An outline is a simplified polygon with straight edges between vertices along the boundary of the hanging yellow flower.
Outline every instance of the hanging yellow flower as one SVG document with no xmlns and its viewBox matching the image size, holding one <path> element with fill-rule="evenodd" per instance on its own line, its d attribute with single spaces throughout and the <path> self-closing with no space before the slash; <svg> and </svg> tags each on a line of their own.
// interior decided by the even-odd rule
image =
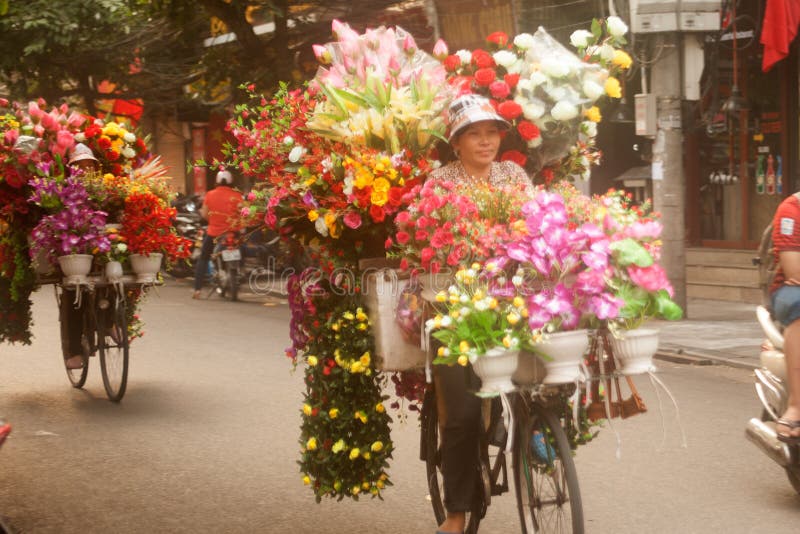
<svg viewBox="0 0 800 534">
<path fill-rule="evenodd" d="M 604 87 L 607 95 L 612 98 L 621 98 L 621 87 L 620 83 L 617 78 L 613 77 L 609 77 L 606 81 Z"/>
<path fill-rule="evenodd" d="M 597 123 L 602 120 L 602 116 L 600 111 L 597 106 L 593 106 L 585 111 L 584 115 L 589 121 Z"/>
<path fill-rule="evenodd" d="M 627 69 L 631 66 L 632 62 L 631 56 L 622 50 L 615 50 L 613 59 L 611 63 L 623 69 Z"/>
</svg>

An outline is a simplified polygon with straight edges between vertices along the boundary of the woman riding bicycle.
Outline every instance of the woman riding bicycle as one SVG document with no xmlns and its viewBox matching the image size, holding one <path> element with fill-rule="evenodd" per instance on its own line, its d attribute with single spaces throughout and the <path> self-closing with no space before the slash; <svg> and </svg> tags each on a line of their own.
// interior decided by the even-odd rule
<svg viewBox="0 0 800 534">
<path fill-rule="evenodd" d="M 480 381 L 470 367 L 454 366 L 435 366 L 435 381 L 440 418 L 443 422 L 441 452 L 442 473 L 444 481 L 444 502 L 447 513 L 446 520 L 439 526 L 438 533 L 459 533 L 464 531 L 466 514 L 470 509 L 477 484 L 478 462 L 477 450 L 481 423 L 481 399 L 472 393 L 480 388 Z M 503 134 L 510 125 L 497 114 L 487 98 L 470 94 L 455 99 L 448 109 L 449 142 L 456 159 L 431 173 L 430 180 L 446 180 L 465 186 L 488 183 L 493 185 L 508 184 L 519 186 L 520 192 L 532 190 L 532 183 L 523 169 L 511 161 L 495 162 Z"/>
</svg>

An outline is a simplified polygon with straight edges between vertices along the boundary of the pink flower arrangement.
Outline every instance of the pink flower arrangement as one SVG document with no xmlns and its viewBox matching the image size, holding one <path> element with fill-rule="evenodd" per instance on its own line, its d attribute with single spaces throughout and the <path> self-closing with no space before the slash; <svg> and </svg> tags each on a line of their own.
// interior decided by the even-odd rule
<svg viewBox="0 0 800 534">
<path fill-rule="evenodd" d="M 518 192 L 506 187 L 462 187 L 452 182 L 441 180 L 432 180 L 411 190 L 409 196 L 412 200 L 407 210 L 399 212 L 394 220 L 398 230 L 394 237 L 395 248 L 394 253 L 401 257 L 401 269 L 413 268 L 435 273 L 447 270 L 453 272 L 459 267 L 494 257 L 502 250 L 503 243 L 511 241 L 521 231 L 522 201 Z"/>
</svg>

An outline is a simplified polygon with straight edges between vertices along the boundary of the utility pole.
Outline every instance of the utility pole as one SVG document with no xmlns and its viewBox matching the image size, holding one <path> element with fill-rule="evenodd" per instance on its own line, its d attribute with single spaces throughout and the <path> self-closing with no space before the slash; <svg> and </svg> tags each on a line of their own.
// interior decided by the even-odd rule
<svg viewBox="0 0 800 534">
<path fill-rule="evenodd" d="M 685 211 L 685 183 L 683 154 L 682 108 L 681 104 L 682 94 L 681 36 L 676 32 L 659 34 L 661 50 L 659 59 L 651 69 L 651 93 L 656 94 L 657 110 L 657 131 L 652 147 L 652 181 L 654 210 L 661 212 L 664 229 L 662 235 L 663 245 L 661 263 L 664 267 L 675 291 L 673 300 L 685 310 L 687 302 L 686 294 Z"/>
</svg>

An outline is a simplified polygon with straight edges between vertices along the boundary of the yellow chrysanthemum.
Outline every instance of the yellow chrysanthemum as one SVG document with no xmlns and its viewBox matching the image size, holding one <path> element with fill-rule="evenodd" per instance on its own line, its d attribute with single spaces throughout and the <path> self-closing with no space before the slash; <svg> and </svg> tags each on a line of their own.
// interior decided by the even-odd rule
<svg viewBox="0 0 800 534">
<path fill-rule="evenodd" d="M 383 449 L 384 445 L 381 441 L 375 441 L 371 446 L 371 451 L 375 452 L 379 452 Z"/>
<path fill-rule="evenodd" d="M 614 98 L 622 98 L 620 81 L 613 77 L 609 77 L 606 81 L 604 87 L 606 93 L 609 97 Z"/>
<path fill-rule="evenodd" d="M 600 111 L 597 106 L 593 106 L 585 111 L 584 115 L 589 121 L 593 122 L 598 123 L 602 120 L 602 116 Z"/>
<path fill-rule="evenodd" d="M 622 50 L 615 50 L 614 56 L 611 63 L 623 69 L 627 69 L 631 66 L 632 62 L 631 56 Z"/>
<path fill-rule="evenodd" d="M 309 416 L 312 414 L 312 408 L 311 406 L 307 404 L 303 404 L 302 410 L 304 414 L 304 415 Z"/>
<path fill-rule="evenodd" d="M 313 222 L 317 220 L 319 216 L 319 213 L 315 210 L 310 210 L 307 215 L 309 220 Z"/>
<path fill-rule="evenodd" d="M 311 484 L 311 480 L 309 476 L 305 475 L 302 480 L 304 485 L 309 485 Z"/>
<path fill-rule="evenodd" d="M 311 437 L 306 443 L 306 449 L 312 451 L 317 449 L 317 441 L 315 437 Z"/>
<path fill-rule="evenodd" d="M 316 356 L 315 356 L 312 355 L 307 358 L 308 365 L 313 367 L 317 365 L 318 364 L 318 360 Z"/>
<path fill-rule="evenodd" d="M 357 459 L 360 455 L 360 449 L 358 448 L 354 448 L 350 450 L 349 456 L 350 460 L 353 460 Z"/>
<path fill-rule="evenodd" d="M 459 351 L 462 353 L 467 353 L 470 348 L 470 344 L 466 341 L 464 340 L 460 342 L 459 347 Z"/>
<path fill-rule="evenodd" d="M 345 447 L 345 443 L 343 439 L 339 439 L 332 447 L 332 452 L 337 453 L 341 452 Z"/>
<path fill-rule="evenodd" d="M 385 408 L 382 403 L 377 403 L 375 407 L 375 410 L 379 413 L 383 413 L 385 412 Z"/>
<path fill-rule="evenodd" d="M 339 413 L 339 409 L 337 408 L 331 408 L 328 413 L 330 418 L 332 419 L 336 419 L 338 417 Z"/>
<path fill-rule="evenodd" d="M 458 357 L 457 363 L 460 365 L 465 367 L 469 362 L 469 361 L 466 355 L 462 355 Z"/>
</svg>

